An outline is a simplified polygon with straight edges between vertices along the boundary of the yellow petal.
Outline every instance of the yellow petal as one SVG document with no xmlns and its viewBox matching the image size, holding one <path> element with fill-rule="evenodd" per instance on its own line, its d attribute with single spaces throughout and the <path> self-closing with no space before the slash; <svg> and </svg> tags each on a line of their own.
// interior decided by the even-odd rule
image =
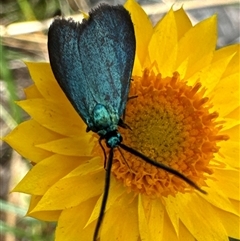
<svg viewBox="0 0 240 241">
<path fill-rule="evenodd" d="M 88 158 L 86 162 L 84 160 L 84 163 L 69 173 L 68 174 L 65 178 L 77 177 L 86 175 L 92 172 L 98 172 L 103 170 L 103 165 L 101 164 L 102 160 L 99 156 L 97 156 L 95 157 L 90 159 Z M 82 157 L 81 158 L 82 160 Z"/>
<path fill-rule="evenodd" d="M 221 135 L 222 133 L 224 136 L 224 134 L 229 136 L 231 141 L 239 142 L 240 126 L 239 124 L 237 124 L 231 127 L 230 125 L 230 128 L 225 128 L 225 129 L 221 131 Z"/>
<path fill-rule="evenodd" d="M 92 150 L 92 146 L 91 141 L 92 137 L 93 136 L 84 134 L 84 136 L 65 138 L 59 139 L 41 144 L 37 145 L 37 147 L 38 147 L 51 152 L 68 156 L 80 156 L 78 157 L 85 156 L 91 156 Z"/>
<path fill-rule="evenodd" d="M 147 197 L 140 195 L 139 196 L 138 208 L 139 218 L 139 225 L 140 235 L 142 240 L 147 240 L 151 241 L 152 240 L 162 240 L 163 234 L 164 213 L 164 209 L 161 202 L 158 200 L 152 200 Z"/>
<path fill-rule="evenodd" d="M 38 63 L 26 62 L 26 64 L 29 70 L 32 79 L 33 79 L 38 90 L 45 99 L 49 100 L 49 99 L 55 102 L 62 102 L 66 99 L 65 95 L 62 91 L 55 78 L 52 72 L 51 67 L 49 63 Z"/>
<path fill-rule="evenodd" d="M 191 234 L 189 229 L 180 221 L 179 226 L 179 236 L 178 240 L 181 240 L 186 241 L 184 240 L 191 241 L 196 241 L 196 240 L 192 234 Z"/>
<path fill-rule="evenodd" d="M 212 60 L 212 53 L 208 53 L 194 64 L 190 62 L 190 58 L 188 58 L 189 62 L 188 63 L 188 67 L 184 77 L 187 80 L 189 85 L 195 85 L 195 84 L 199 79 L 202 80 L 203 78 L 201 77 L 202 73 L 206 73 L 207 72 L 209 68 L 209 64 Z M 190 67 L 189 67 L 190 65 L 195 65 Z"/>
<path fill-rule="evenodd" d="M 216 16 L 214 16 L 201 22 L 189 30 L 179 42 L 178 47 L 179 47 L 178 52 L 178 58 L 176 64 L 176 70 L 182 62 L 188 58 L 188 70 L 185 77 L 187 79 L 207 65 L 209 65 L 212 59 L 213 51 L 215 50 L 217 33 L 216 32 Z"/>
<path fill-rule="evenodd" d="M 44 221 L 51 222 L 58 221 L 58 219 L 61 213 L 61 211 L 42 211 L 38 212 L 35 212 L 34 215 L 30 213 L 26 214 L 30 217 L 36 218 L 36 219 Z"/>
<path fill-rule="evenodd" d="M 221 143 L 221 147 L 220 152 L 223 156 L 222 161 L 233 167 L 234 167 L 238 168 L 240 164 L 239 159 L 240 148 L 239 145 L 240 127 L 240 125 L 239 124 L 227 129 L 222 130 L 220 134 L 227 135 L 231 138 L 227 141 L 225 141 Z"/>
<path fill-rule="evenodd" d="M 43 126 L 51 130 L 63 135 L 70 136 L 74 136 L 78 135 L 80 136 L 84 134 L 86 129 L 86 125 L 85 125 L 80 117 L 75 111 L 72 106 L 69 108 L 64 108 L 60 105 L 56 103 L 51 102 L 44 99 L 29 99 L 31 100 L 26 100 L 18 102 L 18 105 L 22 108 L 27 112 L 28 112 L 31 117 Z"/>
<path fill-rule="evenodd" d="M 170 76 L 171 76 L 173 72 L 173 68 L 175 65 L 177 54 L 177 50 L 175 47 L 177 46 L 178 38 L 177 28 L 174 15 L 173 10 L 170 10 L 162 20 L 154 27 L 154 31 L 153 35 L 149 44 L 149 51 L 151 63 L 154 63 L 156 60 L 157 66 L 163 77 Z"/>
<path fill-rule="evenodd" d="M 144 208 L 142 204 L 142 197 L 140 194 L 138 197 L 138 207 L 139 223 L 139 231 L 141 239 L 146 240 L 147 240 L 147 241 L 151 239 L 150 231 L 148 226 L 147 224 L 147 220 L 145 216 Z"/>
<path fill-rule="evenodd" d="M 72 157 L 68 157 L 60 155 L 54 155 L 44 160 L 43 160 L 32 168 L 27 174 L 18 184 L 13 191 L 15 191 L 37 195 L 42 195 L 55 183 L 60 179 L 65 176 L 74 169 L 86 160 L 87 158 Z"/>
<path fill-rule="evenodd" d="M 148 224 L 152 237 L 161 238 L 163 237 L 163 226 L 165 213 L 164 208 L 162 204 L 159 200 L 155 199 L 156 200 L 152 200 L 151 207 L 150 211 L 145 209 L 145 213 L 147 212 L 149 213 Z M 158 224 L 160 225 L 155 225 Z"/>
<path fill-rule="evenodd" d="M 28 213 L 32 211 L 30 210 L 33 210 L 40 200 L 41 200 L 42 196 L 43 195 L 31 195 L 30 202 L 29 206 Z"/>
<path fill-rule="evenodd" d="M 175 20 L 177 29 L 178 36 L 178 40 L 182 38 L 186 32 L 192 28 L 192 25 L 190 20 L 183 8 L 178 9 L 180 10 L 174 11 Z"/>
<path fill-rule="evenodd" d="M 182 8 L 176 11 L 170 10 L 164 18 L 158 23 L 154 29 L 154 33 L 152 39 L 150 43 L 149 51 L 152 57 L 151 60 L 157 62 L 157 67 L 158 72 L 161 72 L 162 76 L 171 76 L 172 73 L 177 70 L 181 76 L 185 76 L 187 69 L 188 63 L 188 59 L 184 61 L 175 69 L 178 50 L 178 42 L 186 33 L 192 26 L 190 21 L 184 10 Z"/>
<path fill-rule="evenodd" d="M 126 240 L 137 241 L 139 233 L 138 226 L 137 206 L 136 199 L 134 201 L 130 202 L 129 195 L 124 195 L 112 209 L 110 209 L 106 212 L 102 227 L 101 229 L 100 240 L 108 241 L 112 241 L 114 236 L 115 240 Z M 118 214 L 120 215 L 115 215 Z"/>
<path fill-rule="evenodd" d="M 239 230 L 240 224 L 240 220 L 239 216 L 233 215 L 235 214 L 230 213 L 220 210 L 218 211 L 218 215 L 222 222 L 228 234 L 231 234 L 231 237 L 236 239 L 239 240 L 240 238 L 240 234 Z M 238 209 L 239 207 L 239 202 L 238 204 Z"/>
<path fill-rule="evenodd" d="M 166 213 L 164 220 L 163 227 L 163 236 L 162 240 L 179 240 L 179 236 L 177 236 L 177 235 L 168 216 Z"/>
<path fill-rule="evenodd" d="M 214 102 L 214 106 L 213 110 L 218 112 L 219 113 L 223 116 L 227 115 L 231 112 L 236 108 L 239 107 L 239 92 L 240 74 L 236 73 L 226 77 L 219 82 L 212 91 L 216 93 L 215 94 L 212 99 L 213 104 Z"/>
<path fill-rule="evenodd" d="M 218 91 L 217 93 L 214 88 L 215 88 L 217 84 L 221 81 L 222 76 L 226 69 L 226 68 L 234 55 L 234 54 L 231 55 L 224 58 L 220 58 L 217 60 L 211 63 L 206 71 L 202 71 L 202 74 L 199 75 L 200 80 L 203 86 L 208 88 L 207 89 L 204 95 L 209 96 L 218 95 Z"/>
<path fill-rule="evenodd" d="M 139 59 L 138 56 L 135 56 L 134 65 L 132 73 L 132 77 L 134 76 L 138 76 L 142 75 L 143 71 L 143 69 L 142 64 L 141 64 Z"/>
<path fill-rule="evenodd" d="M 173 209 L 177 207 L 179 214 L 181 220 L 188 230 L 191 230 L 192 235 L 200 241 L 212 240 L 221 241 L 228 241 L 228 236 L 223 226 L 221 221 L 217 215 L 217 208 L 215 211 L 212 205 L 211 205 L 200 196 L 196 193 L 186 194 L 181 194 L 179 193 L 177 198 L 170 197 L 173 204 Z M 206 218 L 206 213 L 207 215 L 208 218 Z"/>
<path fill-rule="evenodd" d="M 122 185 L 118 185 L 118 184 L 115 178 L 111 178 L 111 182 L 109 191 L 110 195 L 109 195 L 105 211 L 109 210 L 110 208 L 114 208 L 114 205 L 117 204 L 117 199 L 118 199 L 124 194 L 126 190 L 125 189 Z M 102 194 L 98 199 L 90 217 L 87 223 L 86 222 L 86 227 L 90 223 L 97 219 L 99 215 L 102 202 L 103 198 L 103 192 Z"/>
<path fill-rule="evenodd" d="M 240 112 L 240 105 L 236 108 L 232 110 L 234 111 L 232 111 L 225 116 L 225 118 L 233 119 L 238 121 L 237 124 L 240 124 L 239 114 Z"/>
<path fill-rule="evenodd" d="M 133 75 L 138 75 L 139 72 L 141 74 L 144 67 L 144 65 L 143 67 L 145 61 L 148 57 L 148 49 L 147 47 L 153 33 L 153 28 L 151 23 L 148 17 L 141 7 L 137 2 L 132 0 L 128 0 L 125 4 L 124 7 L 130 12 L 132 21 L 133 21 L 135 34 L 136 38 L 136 54 L 142 68 L 140 70 L 138 66 L 134 66 L 134 70 Z M 137 70 L 139 70 L 139 71 L 138 73 Z"/>
<path fill-rule="evenodd" d="M 218 182 L 222 192 L 223 191 L 228 198 L 235 200 L 239 200 L 239 172 L 236 168 L 236 170 L 232 169 L 228 168 L 230 169 L 224 168 L 226 169 L 221 169 L 215 168 L 214 173 L 214 175 L 218 181 Z"/>
<path fill-rule="evenodd" d="M 35 121 L 34 120 L 30 120 L 25 122 L 24 122 L 19 125 L 8 135 L 2 139 L 5 141 L 16 150 L 19 154 L 28 159 L 36 163 L 48 157 L 52 154 L 48 151 L 39 148 L 35 146 L 46 141 L 50 141 L 61 137 L 60 135 L 49 130 L 43 127 Z"/>
<path fill-rule="evenodd" d="M 226 195 L 221 189 L 221 183 L 215 181 L 217 180 L 214 180 L 214 181 L 210 179 L 207 182 L 210 188 L 207 190 L 208 195 L 203 195 L 202 198 L 206 200 L 213 205 L 213 206 L 226 211 L 226 212 L 230 212 L 237 215 L 237 214 L 232 205 L 232 204 L 226 196 Z"/>
<path fill-rule="evenodd" d="M 179 216 L 177 211 L 172 208 L 173 203 L 172 205 L 171 199 L 166 198 L 165 200 L 164 198 L 166 213 L 167 211 L 168 217 L 169 217 L 174 228 L 174 230 L 179 237 Z"/>
<path fill-rule="evenodd" d="M 67 178 L 63 178 L 56 183 L 47 191 L 38 204 L 32 212 L 44 210 L 58 210 L 72 207 L 76 206 L 82 202 L 87 200 L 100 194 L 103 190 L 102 180 L 104 179 L 104 172 L 103 170 L 100 172 L 94 173 L 81 176 L 81 175 L 76 176 Z"/>
<path fill-rule="evenodd" d="M 34 218 L 45 221 L 57 221 L 61 213 L 61 211 L 60 210 L 54 211 L 45 211 L 35 212 L 33 216 L 31 213 L 31 210 L 35 207 L 40 200 L 41 200 L 42 196 L 38 196 L 32 195 L 31 198 L 29 207 L 27 215 Z"/>
<path fill-rule="evenodd" d="M 216 159 L 222 162 L 222 163 L 226 163 L 228 165 L 234 168 L 238 168 L 240 167 L 239 158 L 240 149 L 239 146 L 239 142 L 233 142 L 229 140 L 228 141 L 221 143 L 221 147 L 220 152 L 221 155 L 216 155 Z"/>
<path fill-rule="evenodd" d="M 223 78 L 236 73 L 239 73 L 240 58 L 239 53 L 240 55 L 240 44 L 236 44 L 234 45 L 228 46 L 220 49 L 218 50 L 214 53 L 214 57 L 213 61 L 215 61 L 219 59 L 223 59 L 227 57 L 228 56 L 232 56 L 234 53 L 234 56 L 226 69 L 222 77 Z"/>
<path fill-rule="evenodd" d="M 26 96 L 26 100 L 27 99 L 42 98 L 43 98 L 43 97 L 37 88 L 35 84 L 34 84 L 30 86 L 25 89 L 24 90 Z"/>
<path fill-rule="evenodd" d="M 95 223 L 92 224 L 85 228 L 84 227 L 86 221 L 90 215 L 92 210 L 92 208 L 95 203 L 95 199 L 93 198 L 85 202 L 80 204 L 80 205 L 63 210 L 59 218 L 58 223 L 58 224 L 55 235 L 55 241 L 67 241 L 88 240 L 92 240 L 94 227 L 95 227 Z"/>
<path fill-rule="evenodd" d="M 235 45 L 226 46 L 215 51 L 214 53 L 213 62 L 220 60 L 218 59 L 223 59 L 227 57 L 225 56 L 230 56 L 237 53 L 239 51 L 240 45 L 238 44 L 233 44 Z"/>
<path fill-rule="evenodd" d="M 235 209 L 235 210 L 238 214 L 238 218 L 240 215 L 240 211 L 239 204 L 239 200 L 228 199 L 230 200 L 232 204 Z"/>
</svg>

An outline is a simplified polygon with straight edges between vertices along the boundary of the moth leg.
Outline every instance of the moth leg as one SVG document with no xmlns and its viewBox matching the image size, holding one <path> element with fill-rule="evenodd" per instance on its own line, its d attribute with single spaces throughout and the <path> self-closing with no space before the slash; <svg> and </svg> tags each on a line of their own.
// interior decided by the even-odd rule
<svg viewBox="0 0 240 241">
<path fill-rule="evenodd" d="M 104 155 L 104 168 L 106 171 L 106 161 L 107 159 L 106 152 L 101 142 L 102 142 L 103 138 L 101 136 L 99 139 L 99 144 L 103 151 Z"/>
</svg>

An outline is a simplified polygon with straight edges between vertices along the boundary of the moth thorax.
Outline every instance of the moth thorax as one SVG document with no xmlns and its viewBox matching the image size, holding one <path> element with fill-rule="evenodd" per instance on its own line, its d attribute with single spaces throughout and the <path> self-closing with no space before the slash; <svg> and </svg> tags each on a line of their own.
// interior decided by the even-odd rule
<svg viewBox="0 0 240 241">
<path fill-rule="evenodd" d="M 107 133 L 112 131 L 116 129 L 116 125 L 113 121 L 109 112 L 105 106 L 101 104 L 96 104 L 93 110 L 92 115 L 92 126 L 89 128 L 93 131 L 96 132 L 101 136 L 105 136 Z"/>
</svg>

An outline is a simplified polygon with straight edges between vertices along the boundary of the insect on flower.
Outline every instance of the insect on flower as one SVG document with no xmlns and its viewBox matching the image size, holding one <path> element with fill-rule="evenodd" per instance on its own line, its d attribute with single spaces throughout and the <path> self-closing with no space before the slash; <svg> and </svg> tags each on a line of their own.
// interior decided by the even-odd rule
<svg viewBox="0 0 240 241">
<path fill-rule="evenodd" d="M 51 67 L 55 77 L 63 91 L 77 112 L 81 117 L 87 126 L 87 131 L 91 131 L 95 132 L 100 136 L 99 143 L 104 139 L 110 150 L 106 166 L 105 188 L 99 216 L 95 230 L 93 240 L 96 241 L 103 218 L 109 191 L 111 170 L 114 152 L 114 148 L 121 148 L 139 157 L 145 161 L 159 168 L 161 168 L 179 177 L 201 192 L 204 193 L 196 184 L 182 174 L 175 170 L 162 164 L 152 160 L 136 150 L 123 144 L 121 135 L 118 131 L 118 125 L 126 129 L 127 126 L 121 118 L 125 109 L 129 91 L 132 71 L 134 61 L 136 44 L 133 24 L 129 12 L 122 6 L 111 6 L 103 4 L 91 11 L 88 19 L 84 19 L 82 23 L 76 23 L 71 19 L 67 20 L 59 17 L 55 19 L 49 29 L 48 36 L 48 48 Z"/>
</svg>

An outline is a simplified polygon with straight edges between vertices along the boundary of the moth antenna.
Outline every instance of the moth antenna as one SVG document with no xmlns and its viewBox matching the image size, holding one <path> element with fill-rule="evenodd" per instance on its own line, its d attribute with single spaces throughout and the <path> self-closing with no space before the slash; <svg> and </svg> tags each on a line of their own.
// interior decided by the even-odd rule
<svg viewBox="0 0 240 241">
<path fill-rule="evenodd" d="M 93 241 L 97 241 L 98 234 L 102 223 L 106 206 L 109 192 L 110 184 L 111 172 L 113 157 L 113 148 L 110 149 L 109 157 L 108 159 L 106 172 L 105 177 L 105 181 L 104 192 L 101 206 L 99 215 L 95 229 L 93 239 Z"/>
<path fill-rule="evenodd" d="M 207 192 L 203 190 L 199 187 L 191 180 L 181 173 L 176 170 L 169 167 L 161 163 L 155 161 L 151 159 L 134 149 L 125 145 L 126 144 L 120 143 L 119 146 L 123 149 L 129 152 L 130 153 L 134 154 L 135 156 L 139 157 L 148 163 L 154 166 L 162 169 L 178 177 L 183 180 L 191 186 L 193 187 L 200 192 L 204 194 L 207 194 Z"/>
</svg>

